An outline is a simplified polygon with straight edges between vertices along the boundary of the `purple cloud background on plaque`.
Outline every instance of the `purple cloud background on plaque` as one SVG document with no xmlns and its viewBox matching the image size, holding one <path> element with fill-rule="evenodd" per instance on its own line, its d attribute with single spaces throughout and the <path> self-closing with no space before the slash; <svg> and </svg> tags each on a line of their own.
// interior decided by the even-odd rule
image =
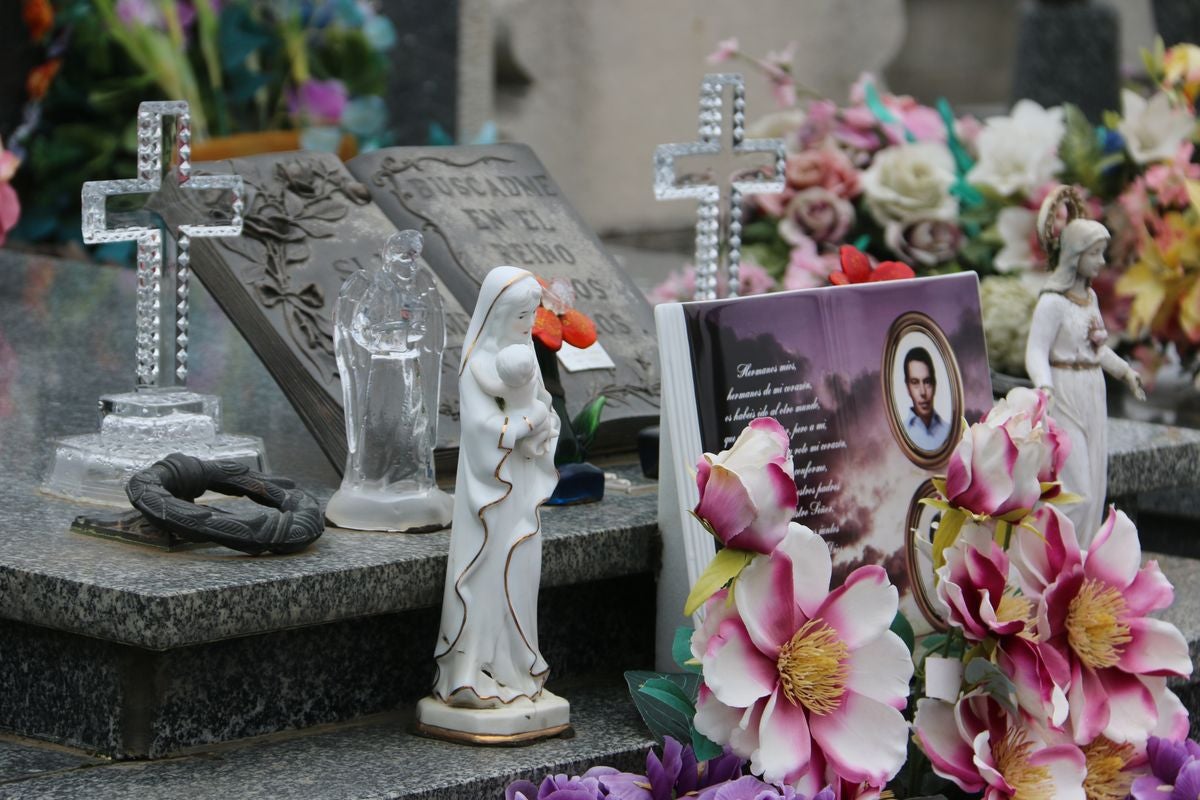
<svg viewBox="0 0 1200 800">
<path fill-rule="evenodd" d="M 801 471 L 808 462 L 825 465 L 828 472 L 797 480 L 798 487 L 832 479 L 840 483 L 840 491 L 819 498 L 833 510 L 796 518 L 816 531 L 836 525 L 840 530 L 823 532 L 833 551 L 836 582 L 862 563 L 882 563 L 904 595 L 908 587 L 903 526 L 915 491 L 938 469 L 926 470 L 909 461 L 892 433 L 887 416 L 881 370 L 888 331 L 895 319 L 911 310 L 925 313 L 943 330 L 956 357 L 963 386 L 963 415 L 973 423 L 992 405 L 990 379 L 979 313 L 978 284 L 972 273 L 926 279 L 848 287 L 837 287 L 752 297 L 734 302 L 686 304 L 693 346 L 693 359 L 704 450 L 714 452 L 722 448 L 725 437 L 734 437 L 749 420 L 724 423 L 724 409 L 738 401 L 707 403 L 700 398 L 724 398 L 736 365 L 749 361 L 760 367 L 789 360 L 798 367 L 784 379 L 772 376 L 773 384 L 812 382 L 812 390 L 795 393 L 789 399 L 797 404 L 816 395 L 822 410 L 811 418 L 829 417 L 828 439 L 845 439 L 848 448 L 793 456 L 796 469 Z M 908 599 L 905 612 L 916 624 L 921 614 Z M 799 435 L 793 438 L 793 446 L 822 437 Z M 739 388 L 757 385 L 742 379 L 732 384 Z M 815 498 L 801 497 L 801 510 Z"/>
</svg>

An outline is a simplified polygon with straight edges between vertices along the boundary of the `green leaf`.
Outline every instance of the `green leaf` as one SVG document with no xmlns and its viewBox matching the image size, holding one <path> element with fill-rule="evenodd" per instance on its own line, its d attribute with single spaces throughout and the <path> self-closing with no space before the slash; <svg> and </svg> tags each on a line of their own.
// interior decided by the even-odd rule
<svg viewBox="0 0 1200 800">
<path fill-rule="evenodd" d="M 701 673 L 701 667 L 694 663 L 691 648 L 691 638 L 694 631 L 692 627 L 687 625 L 678 627 L 675 633 L 672 646 L 672 656 L 675 662 L 680 668 L 693 673 Z"/>
<path fill-rule="evenodd" d="M 915 651 L 915 633 L 910 623 L 901 611 L 898 610 L 890 626 L 891 631 L 902 639 L 909 651 L 910 655 Z"/>
<path fill-rule="evenodd" d="M 690 616 L 713 595 L 733 580 L 750 562 L 757 553 L 729 548 L 723 548 L 718 552 L 703 574 L 699 577 L 688 596 L 684 610 L 685 616 Z"/>
<path fill-rule="evenodd" d="M 985 657 L 976 657 L 967 663 L 964 673 L 964 678 L 968 684 L 981 688 L 1013 715 L 1017 716 L 1017 708 L 1014 700 L 1016 689 L 1011 680 L 993 663 Z"/>
<path fill-rule="evenodd" d="M 676 674 L 645 671 L 626 671 L 625 678 L 633 701 L 649 730 L 660 742 L 666 734 L 682 742 L 692 741 L 694 701 L 698 694 L 701 678 L 693 674 Z"/>
<path fill-rule="evenodd" d="M 703 762 L 721 755 L 723 751 L 722 747 L 713 742 L 693 727 L 691 733 L 691 741 L 693 750 L 697 760 Z"/>
<path fill-rule="evenodd" d="M 1059 155 L 1064 164 L 1064 182 L 1081 184 L 1092 194 L 1099 194 L 1101 189 L 1097 165 L 1103 154 L 1095 129 L 1084 114 L 1078 107 L 1068 103 L 1063 105 L 1066 130 L 1059 146 Z"/>
<path fill-rule="evenodd" d="M 577 437 L 579 448 L 585 453 L 589 450 L 594 440 L 599 424 L 602 412 L 606 402 L 605 396 L 600 395 L 589 402 L 572 421 L 572 427 Z"/>
</svg>

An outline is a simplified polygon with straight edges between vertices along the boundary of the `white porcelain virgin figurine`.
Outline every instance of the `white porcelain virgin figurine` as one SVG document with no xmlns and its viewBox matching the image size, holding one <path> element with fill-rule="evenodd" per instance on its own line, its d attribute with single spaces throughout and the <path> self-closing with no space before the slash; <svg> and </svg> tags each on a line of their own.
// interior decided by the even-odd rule
<svg viewBox="0 0 1200 800">
<path fill-rule="evenodd" d="M 437 669 L 433 693 L 418 703 L 418 729 L 428 735 L 478 743 L 510 743 L 560 734 L 569 726 L 569 703 L 542 688 L 549 669 L 538 648 L 537 603 L 541 566 L 540 505 L 552 494 L 558 478 L 553 459 L 560 424 L 536 366 L 531 333 L 542 291 L 535 277 L 525 270 L 504 266 L 493 269 L 484 280 L 466 336 L 459 373 L 461 431 L 453 520 L 439 636 L 435 650 Z"/>
<path fill-rule="evenodd" d="M 335 310 L 334 343 L 343 393 L 348 452 L 342 483 L 327 505 L 326 517 L 333 526 L 358 530 L 429 531 L 445 528 L 451 521 L 452 499 L 435 485 L 434 464 L 442 359 L 445 333 L 441 301 L 429 267 L 419 260 L 423 239 L 415 229 L 394 234 L 388 241 L 380 267 L 359 270 L 344 281 Z"/>
<path fill-rule="evenodd" d="M 1026 370 L 1034 385 L 1050 393 L 1050 414 L 1070 436 L 1071 451 L 1059 475 L 1065 491 L 1082 496 L 1083 501 L 1061 507 L 1073 522 L 1081 544 L 1086 547 L 1102 523 L 1107 484 L 1107 406 L 1103 370 L 1124 382 L 1139 400 L 1146 399 L 1139 374 L 1106 345 L 1108 335 L 1091 282 L 1105 264 L 1104 254 L 1110 234 L 1101 223 L 1081 217 L 1082 203 L 1065 186 L 1047 196 L 1039 215 L 1039 232 L 1048 253 L 1058 252 L 1057 263 L 1043 288 L 1033 314 L 1025 355 Z M 1055 249 L 1051 228 L 1060 203 L 1067 202 L 1072 216 L 1063 229 Z"/>
</svg>

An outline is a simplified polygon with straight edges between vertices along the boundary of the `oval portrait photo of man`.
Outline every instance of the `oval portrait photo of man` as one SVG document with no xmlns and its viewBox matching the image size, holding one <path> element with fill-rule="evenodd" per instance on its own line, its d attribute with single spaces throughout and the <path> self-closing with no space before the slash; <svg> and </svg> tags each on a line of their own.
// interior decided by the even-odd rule
<svg viewBox="0 0 1200 800">
<path fill-rule="evenodd" d="M 884 351 L 884 361 L 881 377 L 890 426 L 898 444 L 910 460 L 922 468 L 933 469 L 945 463 L 961 435 L 963 390 L 956 360 L 945 335 L 932 319 L 918 312 L 909 312 L 898 318 L 891 326 Z"/>
</svg>

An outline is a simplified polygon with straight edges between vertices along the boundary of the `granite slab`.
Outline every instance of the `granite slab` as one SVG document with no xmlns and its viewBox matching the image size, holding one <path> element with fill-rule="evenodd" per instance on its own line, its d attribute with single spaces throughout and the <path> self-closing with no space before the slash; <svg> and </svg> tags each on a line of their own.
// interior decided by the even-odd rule
<svg viewBox="0 0 1200 800">
<path fill-rule="evenodd" d="M 34 776 L 73 770 L 83 766 L 104 763 L 103 761 L 70 750 L 20 740 L 15 738 L 0 736 L 0 796 L 6 796 L 5 784 L 22 781 Z"/>
<path fill-rule="evenodd" d="M 52 437 L 94 429 L 96 396 L 133 384 L 134 271 L 18 254 L 0 248 L 0 476 L 0 617 L 156 650 L 437 605 L 441 595 L 449 534 L 412 535 L 355 533 L 331 530 L 308 551 L 290 556 L 249 557 L 219 548 L 165 553 L 68 533 L 67 524 L 87 507 L 38 494 L 37 487 L 47 465 Z M 200 285 L 193 288 L 191 387 L 223 396 L 226 429 L 262 435 L 272 464 L 325 498 L 338 479 L 301 421 L 241 337 Z M 545 510 L 544 585 L 559 586 L 656 571 L 658 547 L 655 495 L 632 496 L 613 493 L 600 505 Z M 1200 486 L 1200 431 L 1110 419 L 1110 494 L 1122 497 L 1175 486 Z"/>
<path fill-rule="evenodd" d="M 34 774 L 0 785 L 0 796 L 11 799 L 100 797 L 111 798 L 215 800 L 296 797 L 312 800 L 450 800 L 503 797 L 503 787 L 517 778 L 537 779 L 546 774 L 577 774 L 598 763 L 628 770 L 643 768 L 645 751 L 652 743 L 623 687 L 576 689 L 559 687 L 572 706 L 572 721 L 576 735 L 518 748 L 479 748 L 420 738 L 410 732 L 411 720 L 406 714 L 372 720 L 362 724 L 232 744 L 158 762 L 112 763 L 39 776 Z"/>
<path fill-rule="evenodd" d="M 115 758 L 162 758 L 192 747 L 347 720 L 410 706 L 429 691 L 435 672 L 432 658 L 441 610 L 431 607 L 406 612 L 371 616 L 155 652 L 98 639 L 0 619 L 0 728 Z M 551 680 L 600 683 L 618 681 L 628 664 L 647 665 L 653 662 L 653 608 L 655 593 L 653 577 L 648 574 L 548 588 L 539 594 L 540 648 L 551 667 Z"/>
</svg>

